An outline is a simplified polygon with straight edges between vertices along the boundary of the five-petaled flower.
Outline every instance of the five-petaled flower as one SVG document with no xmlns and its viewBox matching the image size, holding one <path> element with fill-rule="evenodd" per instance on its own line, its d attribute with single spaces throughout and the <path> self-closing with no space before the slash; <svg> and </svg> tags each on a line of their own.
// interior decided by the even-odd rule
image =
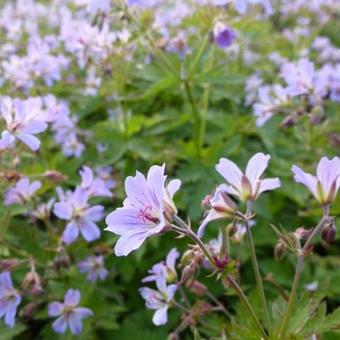
<svg viewBox="0 0 340 340">
<path fill-rule="evenodd" d="M 176 248 L 172 248 L 169 252 L 166 258 L 166 260 L 156 264 L 148 271 L 149 275 L 142 280 L 143 283 L 157 281 L 157 278 L 162 275 L 165 275 L 166 280 L 169 284 L 170 283 L 174 282 L 177 278 L 177 274 L 175 266 L 176 265 L 176 261 L 180 255 Z"/>
<path fill-rule="evenodd" d="M 164 273 L 157 276 L 156 284 L 158 291 L 147 287 L 143 287 L 138 290 L 146 302 L 146 307 L 156 311 L 153 316 L 152 320 L 154 324 L 158 326 L 163 325 L 167 322 L 167 312 L 169 307 L 170 307 L 177 289 L 177 284 L 166 285 L 166 278 Z"/>
<path fill-rule="evenodd" d="M 132 251 L 140 247 L 147 238 L 165 231 L 169 225 L 171 218 L 177 212 L 172 198 L 182 183 L 178 180 L 172 180 L 165 186 L 166 175 L 164 175 L 165 165 L 162 166 L 152 166 L 149 171 L 146 177 L 138 171 L 134 177 L 127 177 L 125 184 L 125 189 L 127 197 L 124 201 L 122 208 L 118 208 L 107 216 L 106 221 L 108 227 L 105 229 L 121 236 L 115 245 L 115 254 L 118 256 L 126 256 Z"/>
<path fill-rule="evenodd" d="M 17 204 L 21 204 L 29 202 L 35 193 L 41 186 L 41 182 L 39 181 L 35 181 L 31 183 L 28 178 L 22 178 L 16 183 L 14 187 L 10 188 L 5 194 L 4 204 L 7 205 Z"/>
<path fill-rule="evenodd" d="M 54 206 L 54 214 L 58 217 L 69 221 L 63 234 L 63 240 L 66 244 L 70 244 L 76 240 L 80 233 L 86 241 L 91 242 L 99 238 L 101 233 L 99 228 L 95 223 L 102 219 L 103 215 L 104 207 L 100 205 L 97 205 L 90 207 L 88 203 L 88 195 L 86 191 L 77 186 L 74 192 L 67 192 L 60 202 L 56 203 Z"/>
<path fill-rule="evenodd" d="M 48 312 L 49 316 L 54 317 L 59 317 L 53 322 L 52 326 L 53 330 L 57 333 L 65 333 L 68 327 L 74 335 L 79 335 L 82 331 L 82 320 L 88 317 L 94 315 L 90 309 L 82 307 L 78 307 L 80 300 L 80 293 L 78 290 L 70 289 L 66 293 L 63 303 L 55 301 L 56 302 L 51 302 L 48 306 Z"/>
<path fill-rule="evenodd" d="M 323 205 L 327 205 L 333 202 L 336 196 L 338 190 L 340 186 L 340 157 L 335 157 L 331 160 L 326 157 L 322 157 L 317 166 L 316 173 L 316 177 L 310 174 L 305 172 L 297 166 L 295 164 L 292 168 L 292 172 L 294 173 L 294 178 L 296 182 L 301 183 L 307 187 L 318 201 Z"/>
<path fill-rule="evenodd" d="M 21 297 L 17 290 L 13 286 L 10 274 L 9 272 L 4 272 L 0 274 L 0 318 L 4 317 L 4 322 L 6 326 L 11 327 L 15 326 L 15 317 L 18 305 L 21 303 Z"/>
<path fill-rule="evenodd" d="M 87 257 L 84 261 L 78 262 L 77 267 L 80 273 L 87 273 L 87 279 L 89 282 L 93 282 L 97 281 L 97 279 L 103 280 L 107 277 L 108 273 L 108 272 L 104 266 L 104 257 L 101 255 L 97 256 L 91 256 Z"/>
<path fill-rule="evenodd" d="M 225 158 L 221 158 L 219 162 L 216 166 L 216 170 L 225 178 L 229 185 L 221 185 L 219 189 L 230 194 L 238 196 L 243 201 L 255 201 L 262 192 L 277 189 L 281 184 L 279 178 L 261 179 L 263 173 L 267 167 L 270 156 L 262 153 L 256 153 L 249 161 L 244 175 L 235 163 Z"/>
</svg>

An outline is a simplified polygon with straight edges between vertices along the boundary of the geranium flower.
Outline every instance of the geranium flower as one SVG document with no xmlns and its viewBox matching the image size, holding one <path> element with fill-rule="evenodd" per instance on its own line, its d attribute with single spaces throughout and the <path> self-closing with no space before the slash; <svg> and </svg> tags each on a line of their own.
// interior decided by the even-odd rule
<svg viewBox="0 0 340 340">
<path fill-rule="evenodd" d="M 15 326 L 15 317 L 18 305 L 21 303 L 21 296 L 13 286 L 10 274 L 9 272 L 4 272 L 0 274 L 0 319 L 4 317 L 4 322 L 6 326 L 11 327 Z"/>
<path fill-rule="evenodd" d="M 236 35 L 234 31 L 229 27 L 223 23 L 219 22 L 217 22 L 214 27 L 213 32 L 214 40 L 217 46 L 222 49 L 229 47 L 233 43 L 236 38 Z"/>
<path fill-rule="evenodd" d="M 6 205 L 19 204 L 23 204 L 30 201 L 32 197 L 33 197 L 35 193 L 41 186 L 41 182 L 39 181 L 35 181 L 31 183 L 28 178 L 22 178 L 16 183 L 14 187 L 10 188 L 5 194 L 4 204 Z"/>
<path fill-rule="evenodd" d="M 219 189 L 230 194 L 238 196 L 242 201 L 253 201 L 257 199 L 262 192 L 277 189 L 281 184 L 279 178 L 261 179 L 263 173 L 267 167 L 270 156 L 262 153 L 256 153 L 249 161 L 244 175 L 235 163 L 225 158 L 221 158 L 219 162 L 216 166 L 216 170 L 225 178 L 229 185 L 221 185 Z"/>
<path fill-rule="evenodd" d="M 107 186 L 105 181 L 99 178 L 95 178 L 92 169 L 87 166 L 83 166 L 82 170 L 80 170 L 80 174 L 82 182 L 81 183 L 80 187 L 84 189 L 90 197 L 100 196 L 111 197 L 112 197 L 112 194 Z"/>
<path fill-rule="evenodd" d="M 148 271 L 149 275 L 142 280 L 143 283 L 157 281 L 157 278 L 161 275 L 165 275 L 167 283 L 168 282 L 173 282 L 177 279 L 177 274 L 175 266 L 176 262 L 180 255 L 176 248 L 172 248 L 169 252 L 166 258 L 166 260 L 156 264 Z"/>
<path fill-rule="evenodd" d="M 82 331 L 82 320 L 88 317 L 94 315 L 90 309 L 82 307 L 78 307 L 80 300 L 80 292 L 77 290 L 69 289 L 66 294 L 64 299 L 64 303 L 56 302 L 58 301 L 53 302 L 48 305 L 48 312 L 49 316 L 54 317 L 58 316 L 58 318 L 53 322 L 52 326 L 53 330 L 57 333 L 65 333 L 68 327 L 70 329 L 73 335 L 79 335 Z"/>
<path fill-rule="evenodd" d="M 147 287 L 143 287 L 138 290 L 146 302 L 146 307 L 153 310 L 157 311 L 154 313 L 152 321 L 157 326 L 166 324 L 168 318 L 167 315 L 168 308 L 170 307 L 176 291 L 178 286 L 174 284 L 167 286 L 166 283 L 166 278 L 164 274 L 157 276 L 156 284 L 158 291 Z"/>
<path fill-rule="evenodd" d="M 105 280 L 108 274 L 108 272 L 104 266 L 104 257 L 100 255 L 101 256 L 91 256 L 87 257 L 84 261 L 78 262 L 77 267 L 80 273 L 87 273 L 87 280 L 90 282 L 94 282 L 98 280 L 98 279 L 103 280 Z"/>
<path fill-rule="evenodd" d="M 329 204 L 334 201 L 338 190 L 340 186 L 340 157 L 335 157 L 331 160 L 326 157 L 322 157 L 317 166 L 316 173 L 316 177 L 310 174 L 305 172 L 297 166 L 295 164 L 292 168 L 292 172 L 294 173 L 294 178 L 296 182 L 301 183 L 307 187 L 314 196 L 321 204 L 325 205 Z"/>
<path fill-rule="evenodd" d="M 122 208 L 118 208 L 107 216 L 106 221 L 108 227 L 105 229 L 121 236 L 120 237 L 115 247 L 115 254 L 118 256 L 126 256 L 132 251 L 138 249 L 147 238 L 165 231 L 173 214 L 177 213 L 172 197 L 179 188 L 181 183 L 179 180 L 173 180 L 165 187 L 166 176 L 164 175 L 165 165 L 162 166 L 152 166 L 148 173 L 147 178 L 138 171 L 134 177 L 128 177 L 125 182 L 125 189 L 127 197 L 125 200 Z"/>
<path fill-rule="evenodd" d="M 63 197 L 61 202 L 56 203 L 54 206 L 54 214 L 58 217 L 69 221 L 63 234 L 63 240 L 66 244 L 70 244 L 76 240 L 80 233 L 86 241 L 91 242 L 99 238 L 101 233 L 95 222 L 97 222 L 102 219 L 103 215 L 104 207 L 100 205 L 96 205 L 91 208 L 88 203 L 88 195 L 84 189 L 77 187 L 74 192 L 69 192 Z"/>
<path fill-rule="evenodd" d="M 8 142 L 11 135 L 13 143 L 17 139 L 18 139 L 25 144 L 32 150 L 35 151 L 39 149 L 40 145 L 40 141 L 35 135 L 44 131 L 47 129 L 47 124 L 43 121 L 33 116 L 28 113 L 23 102 L 18 99 L 13 99 L 9 97 L 5 97 L 1 99 L 0 109 L 1 117 L 5 120 L 6 126 L 6 139 Z"/>
</svg>

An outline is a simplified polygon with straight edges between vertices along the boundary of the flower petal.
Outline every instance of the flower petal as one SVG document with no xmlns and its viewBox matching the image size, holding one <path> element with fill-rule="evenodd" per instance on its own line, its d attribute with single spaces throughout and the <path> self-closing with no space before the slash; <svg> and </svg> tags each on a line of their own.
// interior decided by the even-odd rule
<svg viewBox="0 0 340 340">
<path fill-rule="evenodd" d="M 215 167 L 217 171 L 220 175 L 226 179 L 226 181 L 236 189 L 240 191 L 242 190 L 241 183 L 241 181 L 243 174 L 236 164 L 228 159 L 224 158 L 221 158 L 218 163 Z"/>
</svg>

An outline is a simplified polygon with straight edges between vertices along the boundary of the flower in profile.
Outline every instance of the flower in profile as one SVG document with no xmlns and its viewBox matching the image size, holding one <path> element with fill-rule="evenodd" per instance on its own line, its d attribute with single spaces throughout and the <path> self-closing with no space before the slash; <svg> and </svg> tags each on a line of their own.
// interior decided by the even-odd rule
<svg viewBox="0 0 340 340">
<path fill-rule="evenodd" d="M 7 143 L 11 140 L 13 144 L 16 138 L 25 144 L 32 150 L 35 151 L 39 149 L 40 145 L 40 141 L 35 135 L 44 131 L 47 129 L 47 125 L 40 117 L 31 115 L 27 112 L 27 108 L 25 106 L 23 102 L 18 99 L 13 99 L 9 97 L 5 97 L 1 99 L 0 106 L 0 116 L 5 120 L 6 126 L 5 135 Z M 4 138 L 4 135 L 1 137 Z"/>
<path fill-rule="evenodd" d="M 70 289 L 66 293 L 63 303 L 57 301 L 53 302 L 48 305 L 48 312 L 49 316 L 54 317 L 59 317 L 53 322 L 52 326 L 53 330 L 57 333 L 65 333 L 68 327 L 70 329 L 73 335 L 79 335 L 82 331 L 82 320 L 88 317 L 94 315 L 90 309 L 82 307 L 78 307 L 80 300 L 80 293 L 78 290 Z"/>
<path fill-rule="evenodd" d="M 87 257 L 84 261 L 78 262 L 77 267 L 80 273 L 87 273 L 87 280 L 90 282 L 94 282 L 98 280 L 98 279 L 102 280 L 102 281 L 106 279 L 108 272 L 104 266 L 104 257 L 100 255 L 101 256 L 91 256 Z"/>
<path fill-rule="evenodd" d="M 77 187 L 74 192 L 68 192 L 61 198 L 61 202 L 55 203 L 53 212 L 58 217 L 69 221 L 63 234 L 63 240 L 66 244 L 70 244 L 76 240 L 80 233 L 87 242 L 92 242 L 100 237 L 100 230 L 95 222 L 97 222 L 102 219 L 103 215 L 104 207 L 100 205 L 97 205 L 90 207 L 88 203 L 88 195 L 84 189 Z"/>
<path fill-rule="evenodd" d="M 228 217 L 234 217 L 237 210 L 237 207 L 233 200 L 227 195 L 227 193 L 222 190 L 224 186 L 219 186 L 216 190 L 214 195 L 209 201 L 210 210 L 208 212 L 205 218 L 199 228 L 197 232 L 197 236 L 201 238 L 204 234 L 205 229 L 208 223 L 214 220 L 222 219 Z"/>
<path fill-rule="evenodd" d="M 166 324 L 168 318 L 167 315 L 168 308 L 171 306 L 177 288 L 177 284 L 166 285 L 166 278 L 164 274 L 162 274 L 157 276 L 156 284 L 158 291 L 147 287 L 143 287 L 138 290 L 146 302 L 146 307 L 156 311 L 153 316 L 152 322 L 157 326 Z"/>
<path fill-rule="evenodd" d="M 149 171 L 146 177 L 138 171 L 134 177 L 130 176 L 125 180 L 125 189 L 127 197 L 124 201 L 122 208 L 118 208 L 107 216 L 106 221 L 108 226 L 106 230 L 110 231 L 120 236 L 115 247 L 115 254 L 118 256 L 126 256 L 132 251 L 138 249 L 147 238 L 165 231 L 169 225 L 171 218 L 177 211 L 172 198 L 179 188 L 181 183 L 179 180 L 171 180 L 166 187 L 165 184 L 166 176 L 164 175 L 165 165 L 161 166 L 152 166 Z"/>
<path fill-rule="evenodd" d="M 221 176 L 225 178 L 229 185 L 220 185 L 220 190 L 232 195 L 236 195 L 243 201 L 253 201 L 257 199 L 261 193 L 278 188 L 281 186 L 280 180 L 278 178 L 260 179 L 267 167 L 270 156 L 262 153 L 256 153 L 249 161 L 244 175 L 235 163 L 225 158 L 221 158 L 216 167 L 217 172 L 219 172 Z"/>
<path fill-rule="evenodd" d="M 168 283 L 174 282 L 177 278 L 177 274 L 175 266 L 176 265 L 176 261 L 180 255 L 176 248 L 172 248 L 174 249 L 171 249 L 166 258 L 166 260 L 156 264 L 148 271 L 149 275 L 142 280 L 143 283 L 157 281 L 157 278 L 161 275 L 165 275 L 166 279 Z"/>
<path fill-rule="evenodd" d="M 16 183 L 14 187 L 10 188 L 5 194 L 4 204 L 6 205 L 19 204 L 23 204 L 29 202 L 34 195 L 37 190 L 41 187 L 41 182 L 39 181 L 35 181 L 31 183 L 28 178 L 22 178 Z"/>
<path fill-rule="evenodd" d="M 316 177 L 310 174 L 305 172 L 297 166 L 295 164 L 292 168 L 292 172 L 294 173 L 294 177 L 295 181 L 302 184 L 306 186 L 318 201 L 323 205 L 327 205 L 333 202 L 337 194 L 337 192 L 340 186 L 340 157 L 335 157 L 331 160 L 326 157 L 322 157 L 317 166 L 316 173 Z"/>
<path fill-rule="evenodd" d="M 232 29 L 223 23 L 221 22 L 217 22 L 214 27 L 213 32 L 213 34 L 214 40 L 217 46 L 222 49 L 226 48 L 232 45 L 232 44 L 236 38 L 236 34 L 235 33 Z"/>
<path fill-rule="evenodd" d="M 93 173 L 92 169 L 87 166 L 83 166 L 82 170 L 80 170 L 80 174 L 82 182 L 81 183 L 80 187 L 84 189 L 87 193 L 89 197 L 102 196 L 108 197 L 112 197 L 112 194 L 106 184 L 102 179 L 94 177 L 94 173 Z"/>
<path fill-rule="evenodd" d="M 9 272 L 4 272 L 0 274 L 0 318 L 4 318 L 4 322 L 6 326 L 11 327 L 15 326 L 15 317 L 18 305 L 21 303 L 21 296 L 13 286 L 10 274 Z"/>
</svg>

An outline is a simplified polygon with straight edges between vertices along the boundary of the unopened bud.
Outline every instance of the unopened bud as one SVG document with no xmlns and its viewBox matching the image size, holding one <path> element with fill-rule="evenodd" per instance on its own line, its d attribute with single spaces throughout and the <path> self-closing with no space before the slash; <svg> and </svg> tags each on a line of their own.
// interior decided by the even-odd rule
<svg viewBox="0 0 340 340">
<path fill-rule="evenodd" d="M 3 173 L 2 172 L 2 177 L 3 177 L 8 181 L 15 181 L 19 180 L 22 176 L 20 173 L 14 170 L 11 170 L 7 171 Z"/>
<path fill-rule="evenodd" d="M 188 284 L 186 285 L 190 291 L 191 292 L 199 296 L 203 296 L 205 295 L 207 291 L 207 287 L 203 284 L 196 280 L 191 280 L 193 281 L 188 282 Z"/>
<path fill-rule="evenodd" d="M 237 233 L 238 229 L 237 225 L 234 223 L 232 223 L 227 226 L 227 230 L 229 237 L 231 237 L 235 235 Z"/>
<path fill-rule="evenodd" d="M 211 207 L 210 202 L 213 197 L 213 196 L 209 194 L 208 196 L 207 194 L 201 202 L 201 208 L 204 208 L 209 209 Z"/>
<path fill-rule="evenodd" d="M 60 270 L 62 268 L 69 268 L 71 262 L 69 257 L 65 251 L 61 251 L 56 257 L 54 263 L 55 266 L 57 270 Z"/>
<path fill-rule="evenodd" d="M 11 259 L 7 259 L 3 260 L 0 261 L 0 271 L 10 271 L 20 265 L 21 261 L 15 258 Z"/>
<path fill-rule="evenodd" d="M 292 127 L 296 124 L 297 118 L 295 115 L 290 115 L 288 116 L 284 119 L 283 120 L 280 125 L 281 128 L 288 128 Z"/>
<path fill-rule="evenodd" d="M 323 229 L 321 233 L 321 236 L 324 241 L 328 243 L 332 243 L 335 239 L 336 235 L 336 229 L 334 225 L 334 224 L 333 220 L 332 222 L 326 225 Z"/>
<path fill-rule="evenodd" d="M 38 304 L 33 302 L 31 302 L 26 305 L 25 306 L 25 307 L 21 309 L 20 314 L 20 315 L 23 319 L 27 321 L 31 319 L 36 311 L 38 307 Z"/>
<path fill-rule="evenodd" d="M 284 256 L 286 252 L 286 248 L 282 241 L 280 239 L 279 241 L 275 247 L 274 252 L 275 257 L 277 260 L 281 260 Z"/>
<path fill-rule="evenodd" d="M 182 272 L 180 283 L 183 284 L 194 278 L 196 270 L 192 265 L 185 266 Z"/>
<path fill-rule="evenodd" d="M 53 170 L 49 170 L 51 171 L 47 171 L 44 173 L 44 177 L 50 180 L 59 182 L 62 181 L 66 181 L 68 177 L 62 174 L 61 172 Z"/>
<path fill-rule="evenodd" d="M 33 295 L 37 295 L 41 293 L 43 291 L 40 277 L 37 272 L 33 271 L 31 271 L 27 273 L 22 283 L 22 288 L 26 291 Z"/>
</svg>

